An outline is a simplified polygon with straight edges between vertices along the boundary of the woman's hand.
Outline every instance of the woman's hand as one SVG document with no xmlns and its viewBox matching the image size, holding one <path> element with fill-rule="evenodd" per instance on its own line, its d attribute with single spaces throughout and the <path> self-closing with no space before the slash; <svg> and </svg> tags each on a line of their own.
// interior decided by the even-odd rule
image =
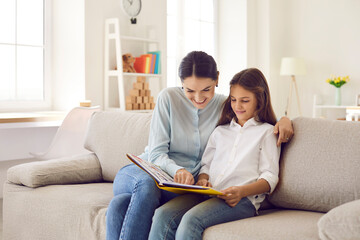
<svg viewBox="0 0 360 240">
<path fill-rule="evenodd" d="M 199 179 L 197 183 L 195 184 L 197 185 L 207 187 L 212 187 L 212 184 L 207 180 L 209 179 Z"/>
<path fill-rule="evenodd" d="M 243 186 L 233 186 L 221 191 L 222 193 L 223 191 L 224 195 L 218 195 L 217 197 L 222 199 L 231 207 L 235 207 L 244 196 L 243 194 L 242 187 Z"/>
<path fill-rule="evenodd" d="M 194 180 L 193 176 L 190 172 L 185 169 L 178 169 L 174 177 L 174 181 L 178 183 L 185 184 L 193 185 L 194 184 Z"/>
<path fill-rule="evenodd" d="M 274 134 L 279 134 L 277 144 L 278 147 L 279 145 L 280 147 L 281 143 L 290 141 L 294 134 L 294 132 L 291 120 L 290 119 L 286 117 L 282 117 L 276 124 L 274 128 Z"/>
</svg>

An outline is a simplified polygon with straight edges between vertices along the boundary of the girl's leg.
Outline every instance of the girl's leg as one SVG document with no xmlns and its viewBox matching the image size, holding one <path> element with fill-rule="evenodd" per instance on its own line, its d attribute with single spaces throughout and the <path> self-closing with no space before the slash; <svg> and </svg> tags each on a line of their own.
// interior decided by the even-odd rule
<svg viewBox="0 0 360 240">
<path fill-rule="evenodd" d="M 168 202 L 157 209 L 156 210 L 153 218 L 153 222 L 151 228 L 149 236 L 149 240 L 165 240 L 175 239 L 175 233 L 183 215 L 191 208 L 195 205 L 209 198 L 203 195 L 193 194 L 186 194 L 177 197 Z"/>
<path fill-rule="evenodd" d="M 134 164 L 130 164 L 119 171 L 114 181 L 114 198 L 111 203 L 111 208 L 108 209 L 107 218 L 113 220 L 106 223 L 108 232 L 107 233 L 108 239 L 123 239 L 130 240 L 134 239 L 138 240 L 147 239 L 150 229 L 153 215 L 155 210 L 160 205 L 161 193 L 154 181 L 150 176 Z M 117 225 L 120 229 L 114 230 L 114 225 L 113 221 L 120 221 Z"/>
<path fill-rule="evenodd" d="M 255 208 L 248 198 L 243 198 L 235 207 L 231 207 L 226 204 L 224 200 L 217 198 L 212 198 L 197 205 L 191 209 L 184 215 L 178 228 L 176 234 L 176 239 L 182 239 L 180 240 L 191 239 L 197 239 L 201 240 L 203 231 L 207 228 L 214 225 L 246 218 L 252 217 L 256 215 L 256 210 Z"/>
</svg>

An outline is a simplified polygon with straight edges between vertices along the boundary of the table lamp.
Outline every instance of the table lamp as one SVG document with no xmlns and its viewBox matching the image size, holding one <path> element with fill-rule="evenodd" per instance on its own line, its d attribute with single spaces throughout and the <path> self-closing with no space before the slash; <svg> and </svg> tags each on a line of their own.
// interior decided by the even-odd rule
<svg viewBox="0 0 360 240">
<path fill-rule="evenodd" d="M 292 94 L 292 88 L 294 84 L 297 100 L 300 117 L 302 115 L 300 101 L 296 82 L 295 77 L 295 75 L 305 75 L 306 73 L 306 68 L 303 59 L 299 58 L 288 57 L 284 57 L 283 59 L 282 57 L 281 64 L 280 75 L 285 76 L 286 76 L 290 75 L 292 80 L 290 84 L 289 96 L 288 98 L 287 105 L 285 113 L 286 116 L 288 116 L 290 110 Z"/>
</svg>

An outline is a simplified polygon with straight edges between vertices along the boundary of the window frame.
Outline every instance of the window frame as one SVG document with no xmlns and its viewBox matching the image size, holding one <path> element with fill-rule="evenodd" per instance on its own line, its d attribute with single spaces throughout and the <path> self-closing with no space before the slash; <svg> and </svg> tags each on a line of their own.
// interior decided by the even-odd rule
<svg viewBox="0 0 360 240">
<path fill-rule="evenodd" d="M 52 4 L 52 0 L 43 0 L 44 8 L 44 55 L 43 72 L 43 100 L 0 100 L 0 112 L 4 112 L 37 111 L 42 111 L 51 110 L 52 106 L 51 91 L 51 70 L 52 66 L 51 41 L 52 43 L 51 34 L 51 29 L 52 21 L 51 14 Z M 17 44 L 20 46 L 22 44 Z"/>
</svg>

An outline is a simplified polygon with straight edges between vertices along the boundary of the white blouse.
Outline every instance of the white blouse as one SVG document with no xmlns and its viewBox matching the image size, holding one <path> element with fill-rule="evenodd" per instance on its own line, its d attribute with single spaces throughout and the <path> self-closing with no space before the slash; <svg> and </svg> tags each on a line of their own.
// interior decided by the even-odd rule
<svg viewBox="0 0 360 240">
<path fill-rule="evenodd" d="M 215 189 L 222 190 L 232 186 L 239 186 L 249 184 L 255 182 L 259 179 L 265 179 L 269 184 L 271 189 L 270 194 L 274 190 L 278 182 L 279 167 L 280 147 L 276 147 L 277 138 L 273 131 L 273 125 L 266 123 L 261 123 L 252 118 L 245 123 L 243 127 L 237 123 L 233 119 L 231 123 L 226 125 L 218 126 L 211 135 L 203 155 L 201 162 L 200 174 L 205 173 L 209 175 L 209 180 Z M 248 197 L 257 210 L 260 206 L 260 204 L 265 198 L 265 194 L 262 194 Z"/>
</svg>

